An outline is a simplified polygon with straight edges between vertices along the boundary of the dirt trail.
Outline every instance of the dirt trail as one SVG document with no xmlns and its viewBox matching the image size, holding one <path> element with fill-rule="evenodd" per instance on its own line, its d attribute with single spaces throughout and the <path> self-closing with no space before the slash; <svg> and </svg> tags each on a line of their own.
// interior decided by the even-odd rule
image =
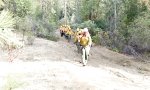
<svg viewBox="0 0 150 90">
<path fill-rule="evenodd" d="M 17 58 L 11 63 L 7 61 L 8 56 L 6 51 L 0 51 L 0 90 L 150 90 L 150 63 L 139 62 L 139 61 L 134 59 L 133 57 L 129 57 L 124 55 L 113 52 L 103 47 L 95 46 L 91 48 L 90 60 L 88 62 L 87 66 L 83 67 L 79 62 L 81 59 L 81 55 L 77 53 L 75 45 L 66 41 L 61 39 L 60 41 L 56 42 L 46 40 L 42 39 L 36 38 L 33 46 L 26 46 L 22 49 L 21 49 L 19 54 Z"/>
</svg>

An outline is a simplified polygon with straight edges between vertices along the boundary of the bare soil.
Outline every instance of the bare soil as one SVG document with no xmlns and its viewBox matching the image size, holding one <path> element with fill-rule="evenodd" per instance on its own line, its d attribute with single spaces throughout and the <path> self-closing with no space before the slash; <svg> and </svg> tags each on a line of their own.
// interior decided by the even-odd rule
<svg viewBox="0 0 150 90">
<path fill-rule="evenodd" d="M 71 42 L 69 43 L 65 40 L 61 38 L 58 42 L 55 42 L 38 38 L 36 38 L 33 45 L 27 45 L 23 48 L 18 50 L 14 50 L 12 55 L 17 56 L 12 62 L 8 62 L 8 58 L 9 56 L 7 51 L 0 50 L 0 90 L 150 90 L 150 63 L 141 62 L 130 56 L 128 56 L 111 51 L 104 47 L 98 46 L 92 46 L 89 60 L 87 66 L 83 67 L 79 61 L 81 61 L 81 55 L 77 53 L 76 46 Z"/>
</svg>

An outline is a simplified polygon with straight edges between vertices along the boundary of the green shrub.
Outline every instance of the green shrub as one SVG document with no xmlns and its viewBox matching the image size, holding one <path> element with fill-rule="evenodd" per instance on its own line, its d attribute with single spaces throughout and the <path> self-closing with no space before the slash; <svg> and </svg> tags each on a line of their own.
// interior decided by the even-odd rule
<svg viewBox="0 0 150 90">
<path fill-rule="evenodd" d="M 0 22 L 1 20 L 0 25 L 0 48 L 7 49 L 9 47 L 15 48 L 19 48 L 23 46 L 24 45 L 20 43 L 18 39 L 16 39 L 15 35 L 14 37 L 15 34 L 11 31 L 15 29 L 12 28 L 14 27 L 16 22 L 15 23 L 15 18 L 14 18 L 12 13 L 10 11 L 4 10 L 3 10 L 0 15 Z"/>
<path fill-rule="evenodd" d="M 19 17 L 23 18 L 27 15 L 31 13 L 31 4 L 30 0 L 9 0 L 8 4 L 7 2 L 8 8 L 8 9 L 12 11 L 12 13 L 13 11 L 15 15 Z"/>
<path fill-rule="evenodd" d="M 45 38 L 49 40 L 56 41 L 60 40 L 59 39 L 57 36 L 53 35 L 47 35 Z"/>
<path fill-rule="evenodd" d="M 35 38 L 34 36 L 29 36 L 27 37 L 28 45 L 33 45 Z"/>
<path fill-rule="evenodd" d="M 58 41 L 59 39 L 59 37 L 58 37 L 53 34 L 48 34 L 46 35 L 42 34 L 38 34 L 37 37 L 44 38 L 48 40 L 54 41 Z"/>
<path fill-rule="evenodd" d="M 143 14 L 143 15 L 138 17 L 132 25 L 128 28 L 130 32 L 131 37 L 129 41 L 129 44 L 134 47 L 135 50 L 139 52 L 150 51 L 150 13 L 148 12 L 144 13 Z"/>
<path fill-rule="evenodd" d="M 96 44 L 101 44 L 100 37 L 98 34 L 92 37 L 92 41 Z"/>
<path fill-rule="evenodd" d="M 13 28 L 16 22 L 16 19 L 15 21 L 16 18 L 13 18 L 13 13 L 11 13 L 11 12 L 7 10 L 3 10 L 0 14 L 0 27 L 3 28 Z"/>
<path fill-rule="evenodd" d="M 96 23 L 95 25 L 94 21 L 89 20 L 87 21 L 86 21 L 80 24 L 73 24 L 71 25 L 73 29 L 77 30 L 75 29 L 80 28 L 88 28 L 91 35 L 91 36 L 95 36 L 100 30 L 101 32 L 101 29 L 96 27 Z"/>
</svg>

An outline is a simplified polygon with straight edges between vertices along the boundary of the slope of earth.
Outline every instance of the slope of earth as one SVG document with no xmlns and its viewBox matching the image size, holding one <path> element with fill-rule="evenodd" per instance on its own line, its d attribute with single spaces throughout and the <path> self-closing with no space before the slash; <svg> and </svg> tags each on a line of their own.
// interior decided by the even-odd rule
<svg viewBox="0 0 150 90">
<path fill-rule="evenodd" d="M 0 90 L 150 90 L 149 82 L 150 84 L 150 63 L 141 62 L 137 60 L 132 57 L 127 56 L 113 52 L 103 47 L 97 46 L 92 47 L 90 57 L 87 66 L 83 67 L 81 63 L 78 62 L 81 60 L 81 55 L 77 53 L 76 47 L 72 42 L 70 43 L 62 39 L 57 42 L 50 41 L 38 38 L 36 38 L 34 44 L 30 46 L 26 46 L 19 50 L 13 51 L 16 56 L 13 62 L 8 62 L 8 52 L 1 50 L 0 53 Z"/>
</svg>

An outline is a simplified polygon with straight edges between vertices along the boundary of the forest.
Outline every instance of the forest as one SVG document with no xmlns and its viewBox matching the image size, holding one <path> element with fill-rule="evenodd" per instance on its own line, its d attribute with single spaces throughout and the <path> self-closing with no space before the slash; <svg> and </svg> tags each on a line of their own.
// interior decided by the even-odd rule
<svg viewBox="0 0 150 90">
<path fill-rule="evenodd" d="M 150 0 L 0 0 L 0 90 L 150 90 L 150 20 Z M 82 36 L 88 42 L 85 46 L 81 44 Z M 70 30 L 69 35 L 71 32 L 70 41 L 66 35 L 65 30 Z M 82 35 L 80 38 L 76 37 Z M 80 34 L 77 33 L 81 30 Z M 85 34 L 89 37 L 87 38 Z M 65 37 L 60 37 L 64 35 Z"/>
<path fill-rule="evenodd" d="M 56 41 L 59 39 L 54 33 L 60 26 L 66 23 L 71 26 L 74 31 L 78 28 L 82 28 L 87 27 L 89 30 L 92 37 L 93 42 L 97 45 L 105 46 L 105 47 L 116 52 L 123 53 L 136 56 L 144 56 L 149 57 L 150 49 L 150 4 L 149 0 L 0 0 L 0 21 L 1 19 L 0 26 L 2 28 L 12 28 L 16 29 L 24 34 L 30 37 L 35 36 L 49 39 L 50 40 Z"/>
</svg>

